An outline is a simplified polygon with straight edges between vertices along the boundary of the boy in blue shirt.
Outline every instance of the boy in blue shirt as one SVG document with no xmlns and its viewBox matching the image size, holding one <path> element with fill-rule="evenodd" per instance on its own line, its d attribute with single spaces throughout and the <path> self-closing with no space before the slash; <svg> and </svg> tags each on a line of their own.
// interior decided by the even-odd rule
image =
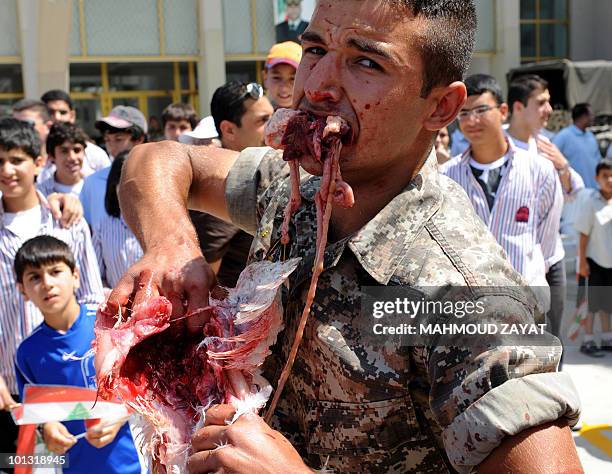
<svg viewBox="0 0 612 474">
<path fill-rule="evenodd" d="M 22 397 L 25 384 L 51 384 L 95 388 L 96 383 L 91 344 L 94 337 L 95 308 L 86 304 L 79 305 L 75 296 L 80 280 L 74 257 L 69 247 L 63 241 L 44 234 L 29 240 L 17 252 L 14 265 L 19 291 L 39 308 L 45 320 L 18 346 L 15 363 L 19 393 Z M 57 454 L 67 454 L 68 460 L 64 473 L 117 473 L 126 474 L 146 472 L 146 468 L 136 449 L 128 423 L 110 424 L 107 419 L 87 429 L 83 420 L 64 422 L 50 422 L 42 425 L 43 438 L 50 451 Z M 82 440 L 74 437 L 85 432 L 85 436 Z"/>
</svg>

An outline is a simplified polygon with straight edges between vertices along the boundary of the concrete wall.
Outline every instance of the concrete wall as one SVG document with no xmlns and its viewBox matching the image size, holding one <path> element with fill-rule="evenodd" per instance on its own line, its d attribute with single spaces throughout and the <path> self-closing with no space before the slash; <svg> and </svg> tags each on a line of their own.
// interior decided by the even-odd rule
<svg viewBox="0 0 612 474">
<path fill-rule="evenodd" d="M 505 76 L 509 69 L 520 66 L 520 32 L 519 28 L 520 10 L 520 4 L 519 0 L 496 0 L 495 11 L 496 15 L 496 38 L 494 54 L 488 55 L 481 55 L 477 54 L 473 59 L 468 74 L 481 73 L 489 74 L 497 78 L 505 91 L 506 83 Z"/>
<path fill-rule="evenodd" d="M 224 37 L 223 32 L 223 13 L 221 0 L 200 0 L 200 17 L 199 21 L 200 29 L 200 59 L 198 63 L 198 82 L 200 111 L 202 116 L 208 115 L 210 111 L 210 101 L 215 90 L 226 82 Z"/>
<path fill-rule="evenodd" d="M 584 60 L 595 60 L 599 59 L 612 60 L 612 40 L 610 34 L 612 15 L 612 0 L 575 0 L 570 2 L 570 59 L 577 61 Z"/>
<path fill-rule="evenodd" d="M 22 67 L 25 98 L 38 98 L 47 90 L 56 88 L 68 90 L 69 52 L 69 40 L 72 6 L 71 0 L 23 0 L 18 3 L 19 7 L 19 29 L 22 52 Z"/>
</svg>

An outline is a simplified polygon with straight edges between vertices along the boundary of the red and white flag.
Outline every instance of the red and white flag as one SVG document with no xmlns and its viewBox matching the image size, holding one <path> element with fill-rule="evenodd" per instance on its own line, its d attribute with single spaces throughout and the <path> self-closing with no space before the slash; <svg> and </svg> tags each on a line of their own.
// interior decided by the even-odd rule
<svg viewBox="0 0 612 474">
<path fill-rule="evenodd" d="M 129 415 L 126 407 L 119 400 L 111 401 L 97 399 L 97 393 L 95 389 L 70 386 L 44 385 L 25 385 L 23 403 L 11 412 L 16 425 L 39 424 L 54 421 L 66 421 L 102 418 L 107 419 L 119 419 Z"/>
<path fill-rule="evenodd" d="M 20 426 L 17 448 L 17 455 L 22 456 L 33 455 L 37 456 L 52 455 L 48 450 L 36 428 L 38 424 L 54 421 L 86 420 L 84 425 L 96 424 L 100 418 L 107 420 L 117 420 L 126 419 L 129 415 L 127 408 L 118 400 L 113 401 L 97 400 L 97 390 L 71 386 L 45 385 L 25 385 L 22 404 L 13 409 L 11 413 L 16 424 Z M 19 466 L 15 468 L 15 474 L 59 474 L 63 471 L 60 466 L 52 467 Z"/>
</svg>

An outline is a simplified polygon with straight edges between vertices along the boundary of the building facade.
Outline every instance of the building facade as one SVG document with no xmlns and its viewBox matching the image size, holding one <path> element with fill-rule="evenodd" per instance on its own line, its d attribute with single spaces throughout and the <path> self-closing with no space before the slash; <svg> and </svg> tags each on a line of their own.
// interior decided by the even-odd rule
<svg viewBox="0 0 612 474">
<path fill-rule="evenodd" d="M 121 104 L 138 106 L 148 117 L 158 117 L 165 106 L 174 101 L 190 102 L 203 114 L 207 113 L 212 92 L 228 79 L 260 81 L 263 63 L 268 50 L 275 41 L 275 22 L 285 0 L 0 0 L 0 109 L 23 97 L 39 97 L 46 89 L 57 88 L 69 90 L 75 100 L 80 121 L 85 124 L 93 123 L 95 118 L 108 113 L 113 106 Z M 479 19 L 477 46 L 470 72 L 487 72 L 503 80 L 508 70 L 524 62 L 566 57 L 577 60 L 590 59 L 612 59 L 612 42 L 606 39 L 605 23 L 612 19 L 612 2 L 608 0 L 476 0 Z"/>
</svg>

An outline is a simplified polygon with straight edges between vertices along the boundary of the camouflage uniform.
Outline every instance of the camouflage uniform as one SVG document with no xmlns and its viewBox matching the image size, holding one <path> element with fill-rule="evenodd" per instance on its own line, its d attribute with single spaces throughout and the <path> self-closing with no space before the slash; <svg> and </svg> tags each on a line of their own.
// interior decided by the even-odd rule
<svg viewBox="0 0 612 474">
<path fill-rule="evenodd" d="M 365 335 L 360 306 L 362 286 L 398 285 L 421 288 L 463 287 L 474 301 L 482 297 L 481 287 L 497 287 L 499 307 L 490 311 L 510 312 L 520 320 L 531 321 L 536 310 L 534 300 L 512 290 L 523 282 L 504 257 L 504 253 L 475 214 L 464 191 L 451 180 L 438 175 L 436 157 L 433 152 L 415 179 L 360 231 L 326 247 L 324 267 L 298 356 L 275 415 L 274 425 L 289 438 L 311 468 L 327 468 L 337 472 L 379 472 L 418 473 L 469 472 L 497 446 L 504 436 L 562 417 L 577 421 L 579 401 L 568 375 L 555 372 L 560 353 L 558 341 L 547 347 L 503 346 L 503 338 L 494 347 L 409 347 L 388 339 L 375 344 Z M 261 148 L 245 149 L 230 172 L 225 192 L 232 222 L 255 236 L 250 259 L 303 257 L 298 269 L 290 276 L 285 293 L 285 328 L 266 363 L 266 375 L 274 387 L 290 348 L 307 294 L 315 252 L 316 226 L 314 195 L 319 185 L 319 177 L 303 176 L 301 190 L 303 201 L 291 224 L 291 243 L 286 248 L 278 244 L 283 211 L 289 195 L 287 174 L 278 151 Z"/>
</svg>

